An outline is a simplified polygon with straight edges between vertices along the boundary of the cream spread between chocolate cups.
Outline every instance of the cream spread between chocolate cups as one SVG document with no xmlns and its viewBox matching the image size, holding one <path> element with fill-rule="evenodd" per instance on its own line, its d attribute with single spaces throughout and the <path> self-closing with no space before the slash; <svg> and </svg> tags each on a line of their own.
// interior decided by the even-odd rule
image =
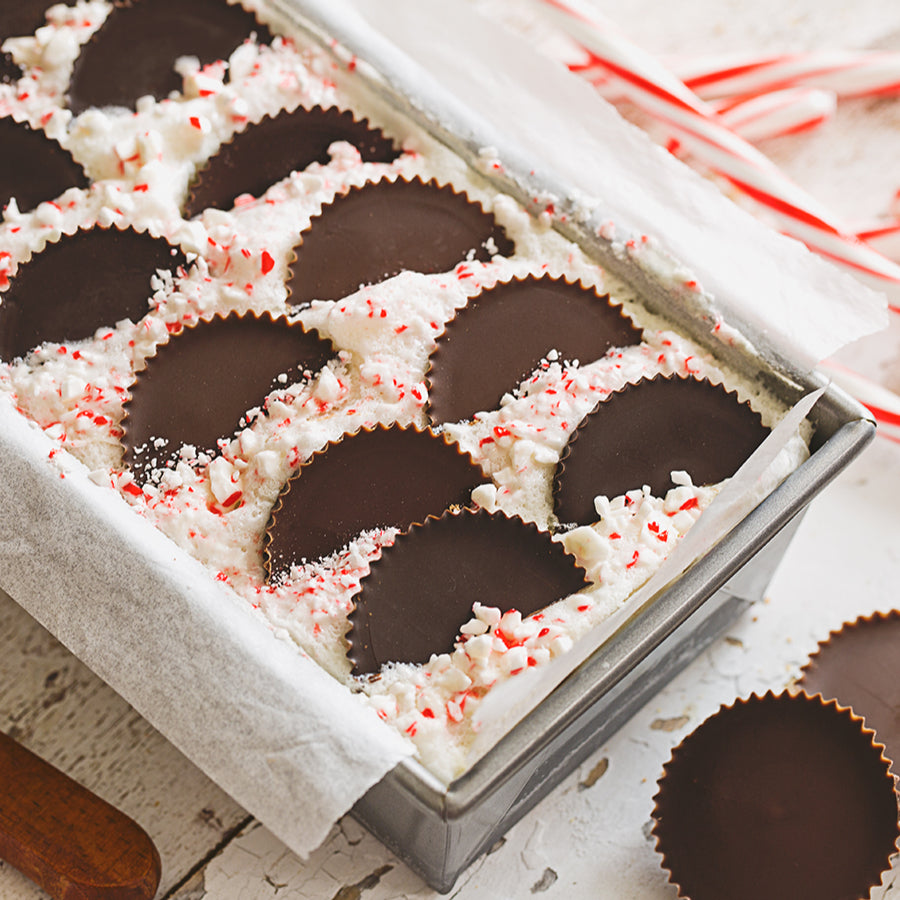
<svg viewBox="0 0 900 900">
<path fill-rule="evenodd" d="M 226 61 L 177 63 L 179 85 L 165 100 L 141 97 L 133 110 L 87 108 L 76 116 L 65 105 L 65 85 L 80 48 L 111 14 L 112 6 L 96 0 L 78 14 L 57 5 L 49 15 L 49 28 L 18 42 L 27 61 L 28 97 L 0 88 L 16 115 L 44 128 L 88 173 L 90 185 L 68 189 L 30 211 L 7 209 L 0 225 L 0 310 L 8 298 L 7 283 L 54 243 L 93 226 L 156 234 L 184 253 L 185 264 L 152 270 L 139 305 L 78 335 L 43 334 L 41 343 L 2 360 L 0 388 L 54 443 L 90 469 L 98 488 L 111 488 L 230 588 L 278 637 L 296 644 L 414 742 L 424 763 L 445 779 L 464 769 L 473 711 L 490 686 L 524 668 L 542 665 L 615 610 L 644 582 L 717 493 L 717 485 L 699 485 L 683 470 L 662 497 L 645 488 L 641 477 L 624 494 L 592 498 L 596 517 L 586 525 L 561 530 L 553 509 L 553 484 L 561 454 L 576 427 L 598 403 L 621 389 L 661 374 L 718 382 L 750 403 L 770 428 L 784 411 L 757 389 L 723 370 L 709 355 L 644 311 L 629 288 L 615 280 L 552 228 L 497 191 L 461 160 L 376 100 L 357 101 L 353 71 L 343 71 L 324 53 L 275 36 L 267 43 L 241 40 Z M 440 437 L 466 453 L 483 475 L 454 505 L 519 517 L 573 556 L 589 584 L 571 594 L 567 589 L 547 607 L 523 616 L 516 599 L 492 589 L 468 598 L 455 642 L 438 644 L 427 661 L 391 660 L 372 678 L 353 678 L 347 653 L 355 597 L 374 562 L 413 521 L 377 521 L 319 558 L 291 558 L 277 579 L 266 579 L 266 531 L 280 494 L 348 435 L 382 427 L 426 429 L 431 388 L 440 378 L 439 335 L 453 333 L 470 299 L 523 280 L 578 284 L 594 298 L 606 295 L 626 334 L 596 351 L 596 359 L 548 332 L 546 346 L 530 357 L 487 409 L 471 409 L 464 419 L 441 420 Z M 130 469 L 122 447 L 140 393 L 140 372 L 149 373 L 201 323 L 233 315 L 282 318 L 325 340 L 334 351 L 302 369 L 275 373 L 275 385 L 231 420 L 216 419 L 217 437 L 191 440 L 149 433 L 144 442 L 167 444 L 164 464 Z M 400 154 L 389 160 L 368 160 L 340 134 L 317 160 L 267 186 L 260 195 L 236 194 L 231 208 L 181 209 L 197 175 L 225 144 L 283 110 L 337 108 L 381 132 Z M 319 288 L 303 262 L 319 226 L 329 231 L 348 197 L 381 209 L 369 228 L 404 245 L 446 230 L 427 228 L 451 203 L 475 217 L 476 228 L 463 221 L 464 241 L 436 266 L 419 256 L 358 274 L 335 293 Z M 172 392 L 172 404 L 191 408 L 216 391 L 216 382 Z M 516 307 L 490 329 L 503 334 L 520 326 Z M 408 221 L 405 233 L 386 225 L 398 201 Z M 354 259 L 358 247 L 344 237 L 332 259 Z M 805 456 L 799 439 L 790 448 L 783 475 Z M 407 211 L 423 199 L 436 208 L 421 222 Z M 246 364 L 225 352 L 217 362 L 238 371 Z"/>
</svg>

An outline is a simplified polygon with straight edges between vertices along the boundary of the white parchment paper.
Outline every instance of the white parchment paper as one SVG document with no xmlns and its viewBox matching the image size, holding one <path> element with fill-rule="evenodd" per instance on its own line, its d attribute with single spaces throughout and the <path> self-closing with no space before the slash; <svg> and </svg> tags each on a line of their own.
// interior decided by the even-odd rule
<svg viewBox="0 0 900 900">
<path fill-rule="evenodd" d="M 411 751 L 410 745 L 316 665 L 279 639 L 204 568 L 138 515 L 113 490 L 95 485 L 82 465 L 51 452 L 54 446 L 40 430 L 29 425 L 3 396 L 0 400 L 0 585 L 208 774 L 293 849 L 303 855 L 319 845 L 333 824 L 365 791 Z"/>
</svg>

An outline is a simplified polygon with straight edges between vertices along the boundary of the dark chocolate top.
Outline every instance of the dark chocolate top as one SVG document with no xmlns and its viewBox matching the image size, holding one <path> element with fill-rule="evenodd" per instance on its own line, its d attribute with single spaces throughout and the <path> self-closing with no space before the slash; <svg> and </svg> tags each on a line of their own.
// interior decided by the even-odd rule
<svg viewBox="0 0 900 900">
<path fill-rule="evenodd" d="M 768 434 L 756 412 L 722 387 L 704 380 L 660 376 L 627 386 L 599 403 L 572 434 L 556 471 L 555 511 L 560 523 L 587 523 L 597 520 L 593 499 L 600 494 L 612 498 L 647 484 L 655 496 L 663 496 L 671 486 L 670 472 L 684 469 L 696 485 L 715 484 L 734 474 Z"/>
<path fill-rule="evenodd" d="M 0 51 L 0 83 L 11 83 L 21 77 L 22 73 L 20 68 L 14 61 L 11 55 L 3 51 Z"/>
<path fill-rule="evenodd" d="M 514 390 L 537 367 L 550 350 L 558 351 L 561 360 L 589 362 L 602 358 L 610 348 L 640 343 L 641 333 L 621 311 L 608 303 L 608 295 L 601 297 L 593 290 L 561 280 L 530 277 L 498 285 L 469 300 L 468 305 L 451 320 L 438 340 L 431 362 L 428 412 L 432 422 L 453 422 L 470 418 L 477 412 L 497 408 L 504 393 Z"/>
<path fill-rule="evenodd" d="M 826 700 L 836 699 L 841 706 L 850 706 L 856 714 L 864 718 L 867 726 L 875 730 L 877 740 L 886 746 L 886 755 L 895 763 L 900 762 L 900 611 L 859 619 L 845 626 L 822 644 L 803 669 L 799 684 L 809 694 L 821 693 Z"/>
<path fill-rule="evenodd" d="M 476 260 L 488 261 L 493 254 L 486 245 L 491 241 L 495 252 L 509 256 L 515 249 L 492 215 L 448 186 L 439 187 L 435 182 L 398 180 L 366 184 L 339 196 L 321 212 L 301 235 L 289 283 L 291 302 L 299 305 L 315 299 L 336 300 L 356 291 L 362 286 L 380 282 L 406 269 L 427 274 L 449 271 L 471 253 Z"/>
<path fill-rule="evenodd" d="M 432 518 L 398 536 L 393 546 L 384 548 L 381 558 L 372 563 L 370 574 L 363 578 L 351 613 L 348 656 L 357 675 L 377 672 L 387 662 L 426 663 L 432 654 L 451 652 L 460 627 L 471 618 L 473 603 L 518 609 L 525 617 L 588 585 L 584 571 L 557 541 L 521 519 L 465 509 L 457 514 L 448 513 L 438 519 Z"/>
<path fill-rule="evenodd" d="M 0 5 L 0 44 L 8 37 L 17 37 L 33 35 L 36 30 L 46 24 L 46 11 L 53 3 L 48 0 L 5 0 Z"/>
<path fill-rule="evenodd" d="M 47 0 L 1 0 L 0 5 L 0 45 L 6 38 L 31 35 L 46 22 L 45 12 L 52 3 Z M 22 73 L 10 54 L 0 51 L 0 82 L 10 82 L 18 79 Z"/>
<path fill-rule="evenodd" d="M 270 186 L 287 177 L 294 171 L 301 171 L 314 162 L 325 164 L 331 159 L 327 148 L 336 141 L 345 141 L 356 147 L 365 162 L 390 162 L 399 155 L 391 142 L 378 130 L 370 128 L 365 120 L 356 122 L 351 112 L 317 106 L 311 109 L 299 107 L 292 112 L 283 111 L 273 118 L 267 117 L 257 124 L 251 124 L 220 149 L 199 172 L 185 207 L 185 218 L 191 218 L 206 208 L 231 209 L 236 197 L 242 194 L 261 196 Z"/>
<path fill-rule="evenodd" d="M 472 488 L 486 480 L 479 466 L 446 439 L 431 432 L 396 426 L 356 432 L 329 446 L 300 468 L 298 475 L 289 482 L 275 506 L 269 528 L 268 550 L 271 574 L 288 571 L 292 563 L 320 558 L 337 550 L 365 530 L 386 526 L 404 528 L 456 505 L 470 505 Z"/>
<path fill-rule="evenodd" d="M 191 444 L 199 451 L 215 450 L 218 438 L 231 438 L 246 411 L 262 404 L 267 394 L 280 385 L 278 375 L 287 374 L 286 386 L 301 380 L 307 371 L 316 372 L 335 354 L 331 344 L 298 324 L 289 324 L 285 319 L 233 315 L 201 322 L 174 335 L 146 363 L 146 368 L 138 373 L 125 406 L 124 437 L 127 464 L 146 475 L 174 457 L 183 444 Z M 155 438 L 166 442 L 161 448 L 146 444 Z"/>
<path fill-rule="evenodd" d="M 115 106 L 132 108 L 138 98 L 149 94 L 160 100 L 182 88 L 182 78 L 174 69 L 174 63 L 180 56 L 195 56 L 204 65 L 226 58 L 255 31 L 261 44 L 272 40 L 268 30 L 238 4 L 232 5 L 222 0 L 125 0 L 115 6 L 105 21 L 84 46 L 74 65 L 68 95 L 68 105 L 75 115 L 91 107 Z"/>
<path fill-rule="evenodd" d="M 708 719 L 675 750 L 656 794 L 654 833 L 672 881 L 681 887 L 679 895 L 696 900 L 799 900 L 854 900 L 865 897 L 887 867 L 897 834 L 897 801 L 887 764 L 859 721 L 846 712 L 807 697 L 770 694 L 739 702 Z"/>
<path fill-rule="evenodd" d="M 148 301 L 152 295 L 151 278 L 157 269 L 172 269 L 185 264 L 185 255 L 166 241 L 141 231 L 95 228 L 65 235 L 20 266 L 0 304 L 0 359 L 9 360 L 21 356 L 45 341 L 61 342 L 89 338 L 99 328 L 128 318 L 137 323 L 150 309 Z"/>
<path fill-rule="evenodd" d="M 71 187 L 88 188 L 89 182 L 82 167 L 55 141 L 48 138 L 43 131 L 32 129 L 28 122 L 17 123 L 10 117 L 0 118 L 0 208 L 5 207 L 14 196 L 20 212 L 30 211 L 41 202 L 54 199 Z"/>
</svg>

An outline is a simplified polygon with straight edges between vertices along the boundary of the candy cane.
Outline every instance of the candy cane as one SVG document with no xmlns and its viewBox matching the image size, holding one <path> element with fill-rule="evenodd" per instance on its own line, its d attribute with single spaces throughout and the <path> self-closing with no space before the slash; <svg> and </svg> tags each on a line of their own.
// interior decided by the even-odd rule
<svg viewBox="0 0 900 900">
<path fill-rule="evenodd" d="M 724 100 L 710 101 L 710 105 L 716 112 L 721 123 L 747 141 L 754 142 L 770 138 L 796 134 L 817 127 L 833 116 L 837 107 L 837 98 L 834 92 L 810 88 L 790 88 L 738 100 Z"/>
<path fill-rule="evenodd" d="M 874 240 L 885 237 L 890 237 L 900 233 L 900 220 L 896 219 L 891 219 L 886 221 L 874 222 L 868 225 L 858 228 L 856 232 L 858 237 L 862 240 Z"/>
<path fill-rule="evenodd" d="M 830 119 L 836 111 L 838 97 L 831 91 L 806 87 L 793 87 L 756 95 L 747 95 L 736 98 L 721 98 L 708 101 L 709 106 L 715 111 L 721 124 L 747 141 L 754 143 L 767 139 L 800 133 L 817 127 Z M 607 72 L 600 66 L 575 62 L 567 64 L 570 69 L 595 86 L 608 101 L 615 103 L 623 99 Z"/>
<path fill-rule="evenodd" d="M 721 124 L 713 107 L 701 100 L 654 58 L 638 48 L 597 15 L 580 10 L 565 0 L 543 0 L 545 10 L 551 13 L 566 32 L 591 52 L 595 61 L 617 78 L 628 98 L 675 132 L 681 144 L 690 152 L 784 222 L 785 229 L 819 253 L 863 273 L 900 284 L 900 267 L 857 240 L 854 234 L 839 224 L 830 212 L 791 181 L 761 153 Z"/>
<path fill-rule="evenodd" d="M 867 251 L 865 245 L 854 242 L 854 235 L 846 229 L 837 229 L 828 214 L 821 214 L 815 201 L 811 202 L 812 213 L 799 199 L 800 190 L 783 178 L 773 164 L 737 139 L 715 119 L 717 107 L 699 100 L 686 87 L 649 57 L 600 20 L 580 12 L 561 0 L 543 0 L 554 10 L 571 37 L 583 43 L 589 56 L 573 64 L 603 88 L 609 80 L 597 76 L 600 68 L 617 77 L 631 100 L 678 132 L 682 143 L 689 143 L 701 151 L 713 149 L 733 155 L 731 168 L 722 167 L 721 157 L 708 153 L 705 161 L 771 209 L 785 213 L 791 223 L 791 230 L 814 250 L 844 263 L 895 281 L 897 268 L 873 251 L 868 254 L 848 251 Z M 828 361 L 831 375 L 868 408 L 878 423 L 880 434 L 900 443 L 900 397 L 853 372 Z M 746 178 L 745 172 L 755 173 L 757 177 Z M 786 189 L 786 197 L 778 193 Z"/>
<path fill-rule="evenodd" d="M 706 60 L 684 60 L 673 62 L 672 69 L 684 83 L 699 96 L 705 98 L 732 96 L 755 95 L 787 87 L 809 86 L 829 90 L 841 98 L 900 93 L 900 54 L 880 52 L 813 51 L 804 53 L 759 56 L 735 55 Z"/>
<path fill-rule="evenodd" d="M 896 259 L 900 254 L 900 217 L 896 215 L 886 216 L 864 224 L 860 223 L 855 228 L 855 232 L 860 240 L 873 245 L 883 254 Z M 894 312 L 900 314 L 900 305 L 889 304 L 889 308 Z"/>
<path fill-rule="evenodd" d="M 721 123 L 751 143 L 769 138 L 793 134 L 816 127 L 829 119 L 835 113 L 837 97 L 834 91 L 817 88 L 792 86 L 777 90 L 743 94 L 736 97 L 715 94 L 708 102 L 718 115 Z M 552 54 L 574 72 L 590 83 L 612 104 L 623 100 L 616 81 L 596 57 L 571 40 L 564 44 L 558 40 L 553 43 Z M 701 74 L 720 72 L 713 62 L 699 65 Z"/>
<path fill-rule="evenodd" d="M 721 123 L 747 141 L 753 143 L 770 138 L 794 134 L 814 128 L 831 118 L 836 111 L 837 96 L 834 91 L 817 88 L 793 86 L 782 89 L 732 97 L 717 97 L 708 101 L 709 105 L 716 113 Z M 596 62 L 596 57 L 574 43 L 561 48 L 557 43 L 554 53 L 570 70 L 589 82 L 612 104 L 622 100 L 621 92 L 605 67 Z"/>
<path fill-rule="evenodd" d="M 855 230 L 859 239 L 867 243 L 874 244 L 884 255 L 889 255 L 893 258 L 900 256 L 900 217 L 886 217 L 858 226 Z M 900 313 L 900 307 L 891 304 L 891 308 L 896 312 Z"/>
<path fill-rule="evenodd" d="M 879 434 L 900 444 L 900 396 L 893 392 L 832 360 L 826 360 L 818 366 L 825 371 L 837 385 L 843 388 L 852 395 L 868 409 L 878 423 Z"/>
</svg>

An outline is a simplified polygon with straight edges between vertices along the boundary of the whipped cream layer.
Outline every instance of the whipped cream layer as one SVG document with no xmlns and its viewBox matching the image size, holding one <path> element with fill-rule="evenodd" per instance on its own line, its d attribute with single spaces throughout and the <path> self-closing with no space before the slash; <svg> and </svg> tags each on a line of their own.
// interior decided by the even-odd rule
<svg viewBox="0 0 900 900">
<path fill-rule="evenodd" d="M 639 485 L 625 496 L 596 499 L 597 522 L 568 530 L 554 520 L 552 496 L 554 471 L 568 438 L 596 403 L 627 384 L 662 373 L 708 378 L 749 401 L 770 428 L 784 414 L 783 406 L 722 368 L 707 353 L 641 309 L 640 299 L 555 231 L 550 211 L 535 219 L 482 177 L 501 164 L 487 151 L 474 169 L 371 97 L 359 108 L 352 78 L 321 51 L 278 37 L 267 47 L 248 40 L 225 61 L 200 68 L 190 57 L 179 61 L 184 91 L 162 101 L 142 97 L 134 109 L 89 110 L 73 118 L 63 100 L 74 58 L 113 7 L 103 2 L 83 2 L 50 8 L 47 27 L 4 44 L 26 71 L 17 84 L 0 85 L 0 112 L 44 130 L 82 163 L 93 183 L 21 213 L 11 202 L 0 224 L 0 288 L 49 243 L 89 226 L 130 227 L 166 238 L 188 254 L 188 268 L 154 276 L 144 318 L 105 323 L 88 341 L 44 344 L 24 358 L 0 363 L 0 388 L 58 447 L 87 466 L 98 490 L 113 490 L 230 587 L 249 612 L 364 698 L 388 722 L 415 742 L 421 761 L 447 781 L 465 769 L 473 711 L 491 685 L 558 655 L 617 608 L 646 580 L 713 499 L 719 486 L 695 486 L 688 471 L 673 474 L 674 489 L 657 498 Z M 363 427 L 397 424 L 426 427 L 429 357 L 445 325 L 472 297 L 502 281 L 546 274 L 610 293 L 643 332 L 640 345 L 613 349 L 599 360 L 564 360 L 552 345 L 538 370 L 504 396 L 499 406 L 442 429 L 483 468 L 485 482 L 472 492 L 472 505 L 521 517 L 551 531 L 587 572 L 591 586 L 523 620 L 512 597 L 472 597 L 472 617 L 462 625 L 456 649 L 423 665 L 389 664 L 378 677 L 353 679 L 346 655 L 347 615 L 370 564 L 397 535 L 395 527 L 367 531 L 329 557 L 297 563 L 279 583 L 267 584 L 263 548 L 271 510 L 288 478 L 318 450 Z M 130 384 L 162 342 L 198 320 L 232 312 L 283 315 L 315 329 L 337 347 L 334 358 L 311 377 L 282 385 L 246 412 L 236 433 L 222 435 L 218 448 L 183 447 L 175 465 L 145 483 L 123 466 L 122 426 Z M 418 176 L 454 186 L 493 215 L 517 248 L 509 258 L 464 262 L 437 276 L 407 271 L 338 300 L 293 307 L 285 285 L 298 236 L 336 195 L 367 182 Z M 349 109 L 383 131 L 403 151 L 393 163 L 364 163 L 352 145 L 335 142 L 327 164 L 313 164 L 270 187 L 261 198 L 240 197 L 232 211 L 208 210 L 187 222 L 178 210 L 199 167 L 240 129 L 280 110 L 318 105 Z M 806 446 L 799 437 L 788 447 L 781 478 L 806 457 Z"/>
</svg>

